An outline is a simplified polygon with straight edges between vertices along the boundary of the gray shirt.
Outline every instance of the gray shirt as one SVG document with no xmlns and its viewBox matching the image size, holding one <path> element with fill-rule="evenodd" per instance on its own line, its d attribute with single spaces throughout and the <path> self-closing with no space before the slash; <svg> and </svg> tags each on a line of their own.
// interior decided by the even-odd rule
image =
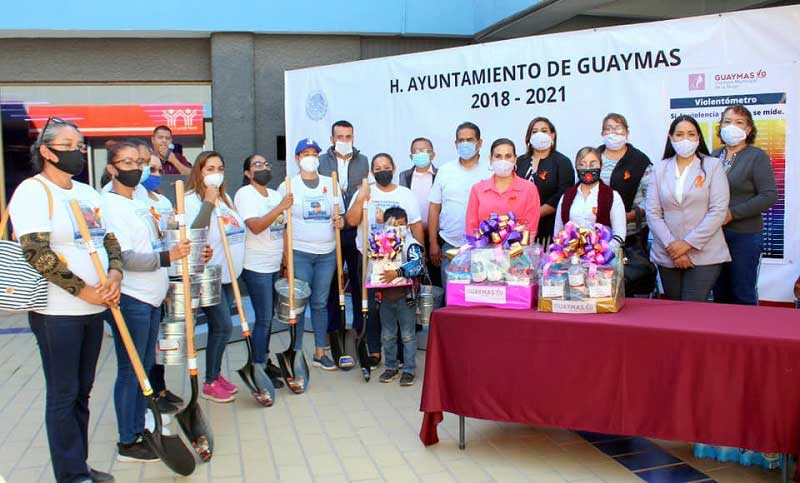
<svg viewBox="0 0 800 483">
<path fill-rule="evenodd" d="M 764 151 L 749 144 L 741 151 L 730 157 L 724 147 L 714 151 L 712 155 L 721 159 L 726 170 L 730 192 L 730 201 L 729 206 L 733 219 L 730 223 L 724 226 L 725 229 L 740 233 L 760 233 L 763 229 L 762 213 L 774 205 L 777 200 L 777 189 L 770 158 Z"/>
</svg>

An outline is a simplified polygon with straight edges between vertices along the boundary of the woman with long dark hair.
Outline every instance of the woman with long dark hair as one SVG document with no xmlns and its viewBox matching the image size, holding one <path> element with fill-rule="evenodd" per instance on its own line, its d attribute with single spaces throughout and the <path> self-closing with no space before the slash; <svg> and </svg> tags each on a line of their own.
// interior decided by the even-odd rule
<svg viewBox="0 0 800 483">
<path fill-rule="evenodd" d="M 184 196 L 186 211 L 185 216 L 188 224 L 191 219 L 191 229 L 208 228 L 208 239 L 213 251 L 209 264 L 221 266 L 222 272 L 221 300 L 219 304 L 202 308 L 208 319 L 208 340 L 206 350 L 206 373 L 202 393 L 203 397 L 215 402 L 232 402 L 238 389 L 221 374 L 222 358 L 232 330 L 230 308 L 234 298 L 231 280 L 241 274 L 244 255 L 244 244 L 245 232 L 244 223 L 227 194 L 224 176 L 224 158 L 216 151 L 204 151 L 198 155 L 192 167 Z M 225 229 L 225 235 L 230 246 L 235 272 L 230 273 L 220 232 L 215 209 L 217 201 Z"/>
<path fill-rule="evenodd" d="M 724 263 L 731 260 L 721 227 L 728 209 L 730 194 L 727 179 L 720 160 L 710 156 L 700 126 L 692 116 L 682 115 L 671 122 L 662 160 L 653 169 L 646 205 L 648 223 L 653 233 L 653 243 L 650 258 L 657 265 L 666 297 L 672 300 L 703 301 L 707 299 Z"/>
</svg>

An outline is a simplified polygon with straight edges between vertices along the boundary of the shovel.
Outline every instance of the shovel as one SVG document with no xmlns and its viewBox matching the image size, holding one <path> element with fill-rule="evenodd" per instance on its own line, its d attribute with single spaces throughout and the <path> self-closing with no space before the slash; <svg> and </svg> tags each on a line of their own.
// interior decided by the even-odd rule
<svg viewBox="0 0 800 483">
<path fill-rule="evenodd" d="M 362 323 L 361 331 L 358 335 L 357 350 L 362 376 L 366 382 L 370 382 L 371 372 L 371 365 L 369 361 L 369 355 L 367 347 L 366 339 L 368 319 L 368 305 L 366 281 L 367 281 L 367 268 L 369 243 L 368 242 L 369 227 L 368 212 L 368 202 L 363 203 L 362 220 L 362 254 L 361 295 L 361 301 Z M 366 186 L 366 179 L 363 184 Z"/>
<path fill-rule="evenodd" d="M 155 402 L 152 389 L 137 351 L 134 345 L 122 314 L 118 306 L 110 307 L 110 309 L 135 373 L 143 394 L 147 401 L 147 405 L 153 413 L 155 424 L 154 432 L 144 429 L 144 437 L 150 447 L 156 454 L 172 471 L 183 476 L 192 474 L 196 466 L 196 461 L 191 449 L 187 447 L 178 435 L 163 435 L 161 415 Z M 70 203 L 70 207 L 77 223 L 82 237 L 88 248 L 95 269 L 101 282 L 106 282 L 106 274 L 93 243 L 84 218 L 77 201 L 73 199 Z"/>
<path fill-rule="evenodd" d="M 237 307 L 241 327 L 248 353 L 248 357 L 244 366 L 237 371 L 240 377 L 250 390 L 256 401 L 265 407 L 269 407 L 273 405 L 275 394 L 275 387 L 264 371 L 264 367 L 253 365 L 253 352 L 251 335 L 242 302 L 238 282 L 235 276 L 235 269 L 232 258 L 229 243 L 226 236 L 224 223 L 219 210 L 219 201 L 217 201 L 215 209 L 221 238 L 223 245 Z"/>
<path fill-rule="evenodd" d="M 282 353 L 278 353 L 277 357 L 281 371 L 288 387 L 294 394 L 302 394 L 307 388 L 309 381 L 309 372 L 307 363 L 303 352 L 296 354 L 295 347 L 297 339 L 297 318 L 294 305 L 295 297 L 294 265 L 292 239 L 293 235 L 292 220 L 292 207 L 287 212 L 286 236 L 287 252 L 287 266 L 289 309 L 290 344 L 287 350 Z M 285 190 L 287 194 L 291 193 L 291 178 L 287 176 L 285 183 Z"/>
<path fill-rule="evenodd" d="M 346 343 L 346 309 L 343 280 L 342 248 L 341 241 L 341 231 L 337 228 L 335 232 L 336 247 L 337 279 L 340 315 L 339 322 L 339 330 L 329 335 L 332 353 L 339 367 L 346 371 L 350 370 L 353 366 L 352 357 L 347 354 Z M 333 212 L 335 217 L 340 215 L 339 196 L 339 188 L 337 171 L 332 172 L 333 193 L 334 201 Z"/>
<path fill-rule="evenodd" d="M 183 260 L 182 265 L 182 278 L 184 297 L 185 317 L 187 348 L 187 364 L 189 372 L 191 387 L 191 397 L 186 407 L 175 416 L 179 424 L 190 440 L 200 458 L 204 461 L 208 461 L 212 458 L 214 443 L 213 437 L 210 427 L 206 421 L 200 407 L 197 403 L 199 389 L 197 365 L 194 342 L 194 315 L 191 297 L 191 287 L 188 260 Z M 175 182 L 176 204 L 176 218 L 179 224 L 180 241 L 186 240 L 186 225 L 184 217 L 184 184 L 181 180 Z"/>
</svg>

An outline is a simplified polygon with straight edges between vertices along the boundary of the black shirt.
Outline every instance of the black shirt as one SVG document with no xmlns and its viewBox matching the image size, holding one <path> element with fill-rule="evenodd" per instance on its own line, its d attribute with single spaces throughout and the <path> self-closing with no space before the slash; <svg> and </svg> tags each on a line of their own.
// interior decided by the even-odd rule
<svg viewBox="0 0 800 483">
<path fill-rule="evenodd" d="M 531 167 L 531 157 L 526 154 L 517 158 L 516 169 L 517 175 L 534 183 L 537 187 L 542 205 L 546 204 L 552 206 L 554 210 L 558 207 L 559 200 L 567 189 L 575 184 L 575 171 L 571 161 L 559 151 L 552 150 L 548 157 L 541 159 L 536 172 L 529 172 Z M 541 216 L 536 237 L 541 239 L 553 236 L 554 223 L 556 215 Z"/>
</svg>

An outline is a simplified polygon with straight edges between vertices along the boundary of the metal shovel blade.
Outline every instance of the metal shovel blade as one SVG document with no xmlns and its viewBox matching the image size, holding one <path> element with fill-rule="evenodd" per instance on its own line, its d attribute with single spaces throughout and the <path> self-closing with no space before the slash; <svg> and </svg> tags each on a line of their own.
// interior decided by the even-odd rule
<svg viewBox="0 0 800 483">
<path fill-rule="evenodd" d="M 257 402 L 265 407 L 269 407 L 273 405 L 275 398 L 275 389 L 273 384 L 261 366 L 253 363 L 252 356 L 253 352 L 251 339 L 248 335 L 245 339 L 248 352 L 248 358 L 244 366 L 237 371 L 239 375 Z"/>
<path fill-rule="evenodd" d="M 297 340 L 297 333 L 296 324 L 290 324 L 290 343 L 289 347 L 286 351 L 277 354 L 278 363 L 287 386 L 294 394 L 302 394 L 306 389 L 308 382 L 308 370 L 304 356 L 298 356 L 294 348 Z M 298 364 L 296 360 L 302 358 L 302 363 Z"/>
<path fill-rule="evenodd" d="M 214 441 L 210 426 L 206 421 L 200 407 L 197 404 L 197 376 L 191 376 L 192 396 L 186 407 L 180 412 L 176 414 L 176 418 L 181 428 L 187 436 L 192 444 L 196 452 L 202 461 L 209 461 L 213 455 Z"/>
<path fill-rule="evenodd" d="M 145 429 L 144 434 L 144 439 L 151 448 L 166 466 L 176 473 L 183 476 L 187 476 L 192 474 L 196 467 L 196 460 L 193 451 L 181 440 L 179 435 L 166 435 L 162 434 L 163 426 L 161 419 L 161 415 L 153 398 L 151 396 L 147 397 L 147 405 L 153 413 L 155 424 L 154 432 Z"/>
</svg>

